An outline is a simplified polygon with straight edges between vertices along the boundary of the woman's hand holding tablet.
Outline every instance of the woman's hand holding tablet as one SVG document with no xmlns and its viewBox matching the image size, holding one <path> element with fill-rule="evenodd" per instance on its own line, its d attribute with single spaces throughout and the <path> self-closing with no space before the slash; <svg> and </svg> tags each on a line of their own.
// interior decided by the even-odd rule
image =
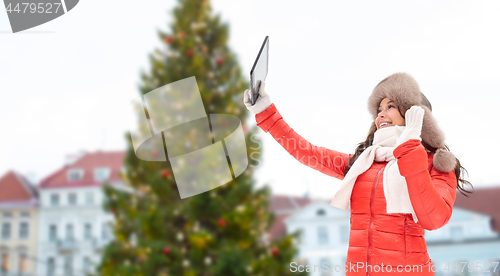
<svg viewBox="0 0 500 276">
<path fill-rule="evenodd" d="M 266 78 L 268 70 L 269 42 L 269 38 L 270 37 L 266 36 L 251 70 L 250 74 L 251 86 L 251 104 L 254 105 L 259 97 L 259 92 L 261 84 Z"/>
</svg>

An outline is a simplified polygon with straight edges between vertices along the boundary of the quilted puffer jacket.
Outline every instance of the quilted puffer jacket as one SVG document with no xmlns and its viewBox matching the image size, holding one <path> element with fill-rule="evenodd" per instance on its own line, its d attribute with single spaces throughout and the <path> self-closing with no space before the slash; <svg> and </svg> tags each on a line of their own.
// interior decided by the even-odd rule
<svg viewBox="0 0 500 276">
<path fill-rule="evenodd" d="M 445 173 L 434 169 L 432 164 L 433 154 L 427 152 L 418 140 L 409 140 L 396 148 L 393 153 L 398 162 L 400 173 L 406 180 L 411 203 L 418 219 L 417 224 L 413 220 L 411 214 L 387 214 L 383 187 L 383 172 L 387 162 L 374 162 L 372 166 L 357 178 L 350 198 L 350 235 L 346 266 L 346 275 L 433 275 L 436 268 L 429 257 L 424 236 L 424 229 L 434 230 L 444 226 L 450 219 L 456 195 L 457 181 L 454 172 Z M 264 131 L 270 133 L 279 144 L 301 163 L 325 174 L 342 180 L 350 155 L 321 147 L 314 146 L 299 135 L 285 122 L 273 104 L 264 111 L 256 115 L 257 125 Z"/>
</svg>

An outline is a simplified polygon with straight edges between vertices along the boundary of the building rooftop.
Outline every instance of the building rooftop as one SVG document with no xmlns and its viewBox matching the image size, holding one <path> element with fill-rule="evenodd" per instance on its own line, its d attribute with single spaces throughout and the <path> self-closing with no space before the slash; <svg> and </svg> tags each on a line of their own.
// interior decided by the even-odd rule
<svg viewBox="0 0 500 276">
<path fill-rule="evenodd" d="M 492 229 L 500 234 L 500 186 L 495 186 L 497 187 L 479 188 L 474 189 L 472 194 L 468 194 L 468 197 L 464 196 L 458 190 L 455 202 L 454 207 L 458 207 L 469 210 L 488 215 L 492 217 Z"/>
<path fill-rule="evenodd" d="M 36 203 L 38 199 L 38 194 L 36 188 L 22 175 L 10 169 L 7 173 L 0 177 L 0 204 L 4 205 L 6 204 L 10 206 L 12 202 L 15 204 L 32 203 Z"/>
<path fill-rule="evenodd" d="M 73 187 L 92 186 L 97 186 L 102 185 L 103 181 L 96 181 L 94 177 L 94 169 L 102 167 L 106 167 L 110 169 L 109 182 L 117 182 L 121 181 L 120 176 L 120 172 L 126 155 L 126 151 L 112 151 L 108 152 L 99 151 L 91 153 L 84 153 L 69 164 L 56 171 L 42 180 L 39 185 L 40 189 L 53 188 Z M 79 169 L 83 171 L 83 174 L 79 180 L 69 181 L 68 178 L 68 171 L 73 169 Z"/>
</svg>

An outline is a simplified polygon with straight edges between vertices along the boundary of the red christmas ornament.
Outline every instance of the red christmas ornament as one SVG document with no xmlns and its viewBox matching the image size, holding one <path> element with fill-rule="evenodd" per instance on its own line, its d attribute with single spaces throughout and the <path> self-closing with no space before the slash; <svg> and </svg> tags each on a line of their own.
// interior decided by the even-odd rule
<svg viewBox="0 0 500 276">
<path fill-rule="evenodd" d="M 166 178 L 169 176 L 169 173 L 167 169 L 163 169 L 165 170 L 162 170 L 162 175 L 165 179 Z"/>
<path fill-rule="evenodd" d="M 189 49 L 190 50 L 187 50 L 186 54 L 188 55 L 186 56 L 192 57 L 194 53 L 195 52 L 191 49 Z"/>
<path fill-rule="evenodd" d="M 271 252 L 273 256 L 277 256 L 279 254 L 279 250 L 275 247 L 273 247 Z"/>
<path fill-rule="evenodd" d="M 218 57 L 216 60 L 216 62 L 218 65 L 222 65 L 223 63 L 223 58 L 222 57 Z"/>
<path fill-rule="evenodd" d="M 187 34 L 183 31 L 182 30 L 179 34 L 180 38 L 184 38 L 186 35 Z"/>
<path fill-rule="evenodd" d="M 172 44 L 173 38 L 169 36 L 168 36 L 167 36 L 165 40 L 166 42 L 170 44 L 171 42 Z"/>
<path fill-rule="evenodd" d="M 221 227 L 225 227 L 226 223 L 224 219 L 219 219 L 218 221 L 218 225 Z"/>
<path fill-rule="evenodd" d="M 163 250 L 164 255 L 169 255 L 170 253 L 170 248 L 169 247 L 165 247 Z"/>
</svg>

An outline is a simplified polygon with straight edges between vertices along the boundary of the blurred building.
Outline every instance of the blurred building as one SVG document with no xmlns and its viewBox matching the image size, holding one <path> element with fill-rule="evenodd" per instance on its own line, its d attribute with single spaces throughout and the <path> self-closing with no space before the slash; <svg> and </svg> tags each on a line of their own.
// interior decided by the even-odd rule
<svg viewBox="0 0 500 276">
<path fill-rule="evenodd" d="M 310 265 L 311 270 L 310 275 L 339 275 L 346 274 L 343 272 L 346 259 L 349 239 L 350 221 L 350 212 L 329 206 L 330 201 L 315 200 L 310 202 L 302 208 L 284 219 L 287 232 L 291 233 L 298 230 L 302 232 L 297 242 L 300 253 L 298 259 L 296 260 L 297 264 Z"/>
<path fill-rule="evenodd" d="M 299 252 L 299 256 L 293 260 L 296 264 L 309 265 L 312 267 L 316 264 L 316 272 L 311 272 L 310 275 L 332 275 L 320 272 L 327 269 L 320 266 L 325 262 L 329 264 L 338 265 L 345 264 L 347 252 L 350 226 L 349 216 L 349 212 L 334 208 L 329 205 L 329 201 L 317 200 L 312 200 L 306 197 L 298 197 L 282 195 L 273 195 L 270 199 L 270 209 L 275 215 L 275 220 L 270 230 L 269 239 L 272 240 L 294 232 L 299 230 L 300 236 L 296 242 Z M 337 276 L 343 273 L 333 271 Z M 330 272 L 333 268 L 329 268 Z"/>
<path fill-rule="evenodd" d="M 500 275 L 500 186 L 491 188 L 475 189 L 474 193 L 467 197 L 458 192 L 451 219 L 444 227 L 433 231 L 426 231 L 425 236 L 429 255 L 435 266 L 435 275 Z M 303 231 L 297 242 L 300 253 L 296 263 L 310 264 L 311 270 L 316 264 L 316 271 L 309 275 L 340 275 L 344 273 L 335 270 L 335 266 L 345 264 L 348 246 L 350 223 L 350 216 L 349 211 L 344 211 L 330 206 L 329 201 L 317 200 L 308 200 L 299 197 L 273 196 L 271 209 L 275 208 L 276 220 L 271 229 L 270 238 L 276 238 L 298 230 Z M 327 269 L 320 266 L 325 262 L 331 263 L 330 274 L 320 272 Z M 279 205 L 287 206 L 280 211 L 277 202 L 284 202 Z M 293 205 L 286 201 L 302 203 Z"/>
<path fill-rule="evenodd" d="M 436 275 L 500 275 L 500 187 L 475 189 L 474 192 L 467 197 L 458 192 L 452 216 L 447 225 L 435 231 L 426 231 L 426 239 L 428 247 L 428 252 L 436 267 Z"/>
<path fill-rule="evenodd" d="M 89 153 L 82 152 L 75 156 L 70 156 L 64 166 L 41 181 L 39 185 L 40 203 L 40 213 L 38 235 L 38 252 L 37 257 L 40 262 L 37 269 L 37 276 L 60 276 L 85 275 L 85 272 L 91 272 L 100 259 L 103 247 L 112 239 L 112 227 L 113 215 L 104 212 L 102 207 L 104 196 L 102 185 L 106 182 L 118 186 L 122 185 L 120 175 L 125 155 L 125 152 L 99 152 Z"/>
<path fill-rule="evenodd" d="M 1 234 L 0 245 L 1 267 L 0 275 L 7 275 L 34 276 L 37 263 L 33 261 L 37 251 L 38 206 L 38 198 L 37 191 L 25 177 L 13 171 L 10 171 L 0 178 L 0 216 Z"/>
<path fill-rule="evenodd" d="M 270 241 L 282 236 L 286 235 L 288 231 L 284 222 L 284 219 L 288 217 L 298 211 L 311 202 L 310 198 L 302 197 L 297 197 L 285 195 L 273 195 L 269 198 L 270 210 L 275 214 L 275 220 L 266 238 Z"/>
</svg>

